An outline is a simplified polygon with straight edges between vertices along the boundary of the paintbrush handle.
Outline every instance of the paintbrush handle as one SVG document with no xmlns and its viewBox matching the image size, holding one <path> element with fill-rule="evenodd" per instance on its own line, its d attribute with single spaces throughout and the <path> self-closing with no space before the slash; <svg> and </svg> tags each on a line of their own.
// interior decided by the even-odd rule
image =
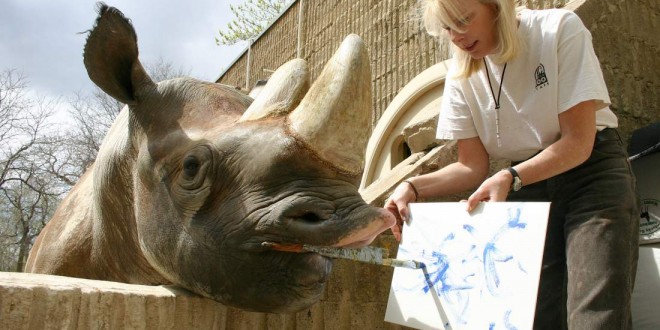
<svg viewBox="0 0 660 330">
<path fill-rule="evenodd" d="M 368 263 L 381 264 L 384 258 L 388 256 L 389 252 L 387 249 L 369 246 L 354 249 L 350 248 L 321 247 L 317 246 L 304 245 L 302 250 L 304 251 L 317 253 L 328 257 L 335 258 L 354 260 Z"/>
<path fill-rule="evenodd" d="M 351 260 L 367 263 L 395 267 L 401 267 L 413 269 L 418 269 L 423 268 L 423 263 L 416 261 L 387 258 L 389 252 L 387 249 L 368 246 L 357 249 L 329 247 L 305 245 L 299 244 L 281 244 L 270 242 L 262 242 L 262 246 L 273 250 L 287 252 L 313 252 L 327 257 Z"/>
<path fill-rule="evenodd" d="M 421 269 L 423 264 L 417 261 L 411 260 L 405 260 L 386 258 L 387 259 L 383 259 L 383 265 L 394 267 L 401 267 L 413 269 Z"/>
</svg>

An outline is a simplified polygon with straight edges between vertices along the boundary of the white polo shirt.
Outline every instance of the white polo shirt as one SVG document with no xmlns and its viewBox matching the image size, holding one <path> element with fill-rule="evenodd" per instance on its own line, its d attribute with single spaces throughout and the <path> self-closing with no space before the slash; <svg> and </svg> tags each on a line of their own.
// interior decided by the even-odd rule
<svg viewBox="0 0 660 330">
<path fill-rule="evenodd" d="M 446 79 L 437 132 L 437 139 L 464 139 L 479 136 L 490 157 L 508 159 L 514 161 L 524 160 L 558 140 L 560 136 L 558 115 L 583 101 L 597 100 L 596 124 L 598 128 L 617 127 L 617 118 L 609 108 L 610 100 L 597 57 L 593 49 L 591 35 L 577 15 L 570 11 L 559 9 L 544 10 L 523 10 L 520 15 L 519 35 L 525 44 L 522 53 L 507 64 L 500 99 L 499 120 L 500 144 L 497 138 L 495 103 L 484 67 L 467 79 Z M 493 92 L 497 98 L 504 65 L 496 65 L 486 56 Z M 455 76 L 451 69 L 447 77 Z"/>
</svg>

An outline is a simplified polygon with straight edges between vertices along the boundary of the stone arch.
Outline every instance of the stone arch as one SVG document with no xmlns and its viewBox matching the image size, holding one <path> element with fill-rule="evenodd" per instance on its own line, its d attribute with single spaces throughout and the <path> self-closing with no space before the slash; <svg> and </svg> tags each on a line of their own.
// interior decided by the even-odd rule
<svg viewBox="0 0 660 330">
<path fill-rule="evenodd" d="M 449 63 L 444 61 L 430 67 L 412 79 L 395 97 L 382 115 L 371 135 L 367 148 L 365 160 L 365 169 L 359 190 L 364 191 L 380 179 L 387 178 L 395 167 L 403 163 L 412 163 L 424 153 L 438 144 L 435 134 L 437 120 Z"/>
</svg>

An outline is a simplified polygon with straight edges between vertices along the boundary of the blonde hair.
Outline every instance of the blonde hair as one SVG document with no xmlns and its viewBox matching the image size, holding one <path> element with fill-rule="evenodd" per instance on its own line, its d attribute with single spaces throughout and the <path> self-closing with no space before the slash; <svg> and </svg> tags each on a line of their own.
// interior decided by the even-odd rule
<svg viewBox="0 0 660 330">
<path fill-rule="evenodd" d="M 501 64 L 506 62 L 514 58 L 520 53 L 522 46 L 522 42 L 517 34 L 517 30 L 516 5 L 514 0 L 476 0 L 483 4 L 494 4 L 497 8 L 497 15 L 495 25 L 497 30 L 498 44 L 493 58 L 496 63 Z M 460 32 L 464 30 L 455 23 L 468 23 L 463 21 L 465 19 L 459 5 L 461 0 L 420 0 L 421 19 L 424 27 L 429 35 L 436 37 L 447 36 L 447 28 Z M 466 52 L 454 45 L 453 48 L 454 57 L 457 67 L 457 76 L 465 78 L 480 70 L 482 65 L 482 60 L 475 60 Z"/>
</svg>

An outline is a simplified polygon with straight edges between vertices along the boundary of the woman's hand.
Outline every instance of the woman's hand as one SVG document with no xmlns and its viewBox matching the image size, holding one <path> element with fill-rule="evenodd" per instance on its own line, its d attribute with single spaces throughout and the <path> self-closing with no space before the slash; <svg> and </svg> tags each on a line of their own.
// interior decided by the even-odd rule
<svg viewBox="0 0 660 330">
<path fill-rule="evenodd" d="M 479 187 L 467 200 L 467 211 L 470 212 L 477 206 L 479 202 L 486 201 L 505 201 L 509 193 L 513 177 L 507 170 L 501 170 L 483 182 Z"/>
<path fill-rule="evenodd" d="M 384 207 L 385 209 L 390 211 L 396 218 L 396 224 L 391 229 L 394 236 L 397 241 L 401 241 L 401 236 L 403 223 L 408 221 L 410 214 L 408 204 L 411 202 L 415 202 L 417 197 L 414 189 L 410 183 L 406 182 L 401 182 L 395 189 L 391 196 L 386 201 Z"/>
</svg>

